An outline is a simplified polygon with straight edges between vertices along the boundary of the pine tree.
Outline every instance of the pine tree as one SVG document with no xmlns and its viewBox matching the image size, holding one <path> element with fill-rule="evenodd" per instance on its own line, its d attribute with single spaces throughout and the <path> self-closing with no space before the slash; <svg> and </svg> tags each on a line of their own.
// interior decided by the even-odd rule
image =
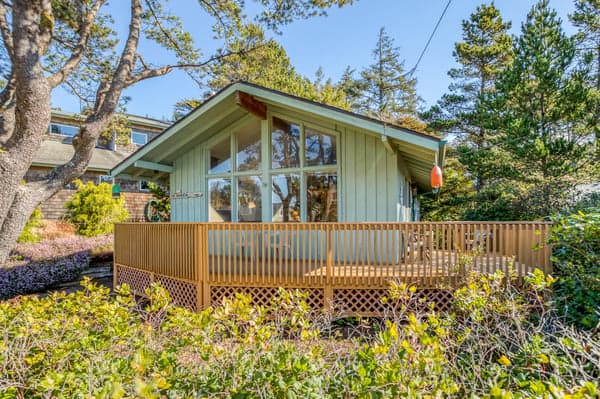
<svg viewBox="0 0 600 399">
<path fill-rule="evenodd" d="M 583 62 L 589 66 L 589 75 L 591 83 L 595 85 L 596 89 L 600 90 L 600 0 L 575 0 L 575 11 L 569 17 L 574 26 L 579 29 L 576 35 L 577 49 Z"/>
<path fill-rule="evenodd" d="M 458 155 L 467 172 L 473 179 L 478 192 L 485 188 L 492 178 L 490 174 L 501 157 L 497 150 L 490 150 L 494 132 L 484 128 L 485 110 L 482 104 L 484 95 L 495 90 L 495 81 L 499 73 L 511 63 L 512 40 L 508 32 L 511 26 L 510 22 L 505 22 L 502 18 L 500 12 L 493 4 L 479 6 L 462 25 L 462 41 L 455 44 L 454 56 L 460 67 L 451 69 L 448 73 L 452 80 L 449 90 L 435 106 L 423 115 L 433 129 L 445 133 L 450 138 L 454 138 L 458 145 Z"/>
<path fill-rule="evenodd" d="M 575 12 L 569 16 L 572 23 L 579 29 L 575 36 L 580 65 L 587 73 L 589 85 L 594 87 L 596 91 L 596 104 L 589 116 L 588 121 L 590 128 L 595 132 L 596 142 L 596 154 L 597 162 L 600 163 L 600 0 L 575 0 Z M 600 166 L 596 169 L 596 174 L 600 176 Z"/>
<path fill-rule="evenodd" d="M 555 11 L 550 8 L 547 0 L 541 0 L 529 13 L 514 46 L 514 57 L 512 65 L 501 74 L 496 85 L 496 91 L 489 95 L 490 116 L 488 126 L 498 130 L 500 146 L 510 157 L 502 176 L 512 181 L 517 196 L 513 204 L 518 214 L 523 218 L 536 218 L 546 216 L 567 206 L 577 185 L 587 181 L 591 159 L 593 135 L 586 124 L 593 102 L 592 90 L 585 84 L 585 76 L 577 69 L 575 43 L 573 39 L 566 36 Z"/>
<path fill-rule="evenodd" d="M 356 101 L 355 109 L 366 115 L 394 123 L 404 116 L 416 116 L 419 99 L 416 93 L 416 79 L 409 76 L 404 67 L 404 63 L 401 59 L 399 49 L 395 47 L 393 39 L 386 33 L 385 29 L 381 28 L 378 35 L 377 45 L 373 51 L 373 63 L 360 72 L 358 83 L 354 89 L 347 85 L 345 90 L 358 90 L 360 94 Z"/>
</svg>

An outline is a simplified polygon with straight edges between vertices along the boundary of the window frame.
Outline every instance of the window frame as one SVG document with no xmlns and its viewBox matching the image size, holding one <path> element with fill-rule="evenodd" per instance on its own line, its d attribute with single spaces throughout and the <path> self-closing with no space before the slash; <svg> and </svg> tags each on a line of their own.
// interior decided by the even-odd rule
<svg viewBox="0 0 600 399">
<path fill-rule="evenodd" d="M 310 174 L 335 174 L 337 177 L 337 212 L 336 219 L 339 223 L 341 215 L 340 210 L 340 179 L 339 175 L 340 167 L 340 153 L 339 143 L 340 135 L 338 131 L 316 124 L 298 117 L 279 112 L 267 112 L 268 127 L 267 131 L 268 159 L 265 161 L 268 168 L 265 172 L 270 183 L 273 175 L 295 174 L 300 175 L 300 207 L 301 211 L 300 223 L 307 223 L 307 177 Z M 296 168 L 289 168 L 273 169 L 271 159 L 273 149 L 271 140 L 273 127 L 273 117 L 281 119 L 289 123 L 298 125 L 300 128 L 300 166 Z M 326 165 L 306 166 L 306 128 L 314 131 L 335 137 L 336 161 L 335 165 Z M 273 199 L 272 186 L 268 186 L 268 192 L 269 208 L 272 207 Z M 267 222 L 273 222 L 272 217 L 272 209 L 268 209 L 271 219 Z"/>
<path fill-rule="evenodd" d="M 138 188 L 139 192 L 150 192 L 150 189 L 148 188 L 142 188 L 142 184 L 145 183 L 146 183 L 146 185 L 150 182 L 146 180 L 138 180 Z"/>
<path fill-rule="evenodd" d="M 144 132 L 136 131 L 132 130 L 130 136 L 130 138 L 131 144 L 141 146 L 143 146 L 147 144 L 149 140 L 148 135 L 148 133 Z M 134 140 L 134 135 L 143 135 L 145 138 L 145 142 L 142 144 L 136 143 Z"/>
<path fill-rule="evenodd" d="M 81 127 L 80 126 L 70 125 L 65 123 L 59 122 L 53 122 L 51 121 L 49 126 L 48 129 L 49 134 L 54 134 L 59 135 L 65 137 L 69 137 L 73 138 L 74 137 L 78 134 L 81 129 Z M 64 126 L 68 128 L 72 128 L 76 129 L 76 132 L 72 135 L 54 132 L 52 130 L 52 125 L 63 126 Z"/>
<path fill-rule="evenodd" d="M 110 175 L 99 175 L 98 178 L 98 184 L 104 183 L 113 184 L 114 184 L 114 177 Z"/>
<path fill-rule="evenodd" d="M 207 222 L 209 221 L 210 207 L 209 179 L 223 178 L 231 181 L 231 223 L 238 223 L 238 177 L 246 177 L 255 176 L 261 179 L 261 210 L 262 214 L 261 223 L 278 223 L 273 221 L 273 210 L 272 177 L 277 175 L 296 174 L 300 176 L 300 206 L 301 210 L 300 223 L 307 223 L 307 175 L 312 174 L 335 174 L 337 178 L 337 211 L 336 220 L 340 222 L 342 215 L 342 203 L 341 190 L 342 180 L 340 174 L 341 169 L 340 132 L 331 128 L 325 127 L 307 120 L 281 112 L 273 112 L 267 109 L 267 119 L 260 121 L 261 133 L 261 165 L 259 170 L 250 170 L 238 171 L 237 156 L 237 130 L 245 124 L 257 119 L 253 115 L 248 115 L 235 122 L 213 136 L 203 144 L 204 164 L 204 189 L 207 194 L 204 208 Z M 300 166 L 296 168 L 290 168 L 272 169 L 272 141 L 273 117 L 300 126 Z M 329 135 L 335 138 L 336 161 L 335 165 L 324 165 L 306 166 L 306 132 L 307 128 L 317 132 Z M 227 137 L 229 137 L 230 145 L 231 171 L 226 173 L 209 173 L 210 167 L 210 148 Z"/>
</svg>

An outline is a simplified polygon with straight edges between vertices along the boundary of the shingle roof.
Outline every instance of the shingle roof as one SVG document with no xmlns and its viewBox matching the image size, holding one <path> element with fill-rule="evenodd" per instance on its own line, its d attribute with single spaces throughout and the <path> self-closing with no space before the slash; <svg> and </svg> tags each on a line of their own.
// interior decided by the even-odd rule
<svg viewBox="0 0 600 399">
<path fill-rule="evenodd" d="M 74 153 L 74 147 L 69 143 L 65 143 L 53 140 L 45 140 L 42 143 L 32 163 L 33 166 L 41 166 L 52 167 L 63 164 L 71 159 Z M 121 153 L 99 148 L 95 148 L 92 155 L 88 168 L 90 170 L 102 171 L 107 172 L 128 156 L 128 154 Z"/>
</svg>

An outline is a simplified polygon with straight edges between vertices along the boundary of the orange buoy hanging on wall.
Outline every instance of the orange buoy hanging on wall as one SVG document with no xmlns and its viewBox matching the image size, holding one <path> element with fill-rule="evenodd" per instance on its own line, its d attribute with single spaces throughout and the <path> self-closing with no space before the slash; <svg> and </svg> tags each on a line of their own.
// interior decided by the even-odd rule
<svg viewBox="0 0 600 399">
<path fill-rule="evenodd" d="M 439 166 L 435 165 L 432 169 L 431 174 L 431 184 L 432 188 L 437 189 L 443 186 L 443 181 L 442 170 Z"/>
</svg>

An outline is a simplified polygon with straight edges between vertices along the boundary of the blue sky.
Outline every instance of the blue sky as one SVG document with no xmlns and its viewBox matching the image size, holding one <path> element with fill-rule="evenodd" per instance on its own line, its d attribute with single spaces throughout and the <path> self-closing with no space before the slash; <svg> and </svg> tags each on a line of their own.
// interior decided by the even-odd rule
<svg viewBox="0 0 600 399">
<path fill-rule="evenodd" d="M 284 28 L 282 35 L 277 36 L 277 40 L 284 46 L 294 65 L 299 72 L 312 78 L 318 68 L 322 67 L 326 76 L 337 80 L 348 65 L 358 70 L 371 62 L 371 52 L 375 44 L 377 32 L 383 25 L 399 47 L 408 70 L 414 65 L 445 5 L 447 0 L 360 0 L 354 5 L 328 11 L 328 16 L 298 21 Z M 461 22 L 483 1 L 479 0 L 453 0 L 451 5 L 416 72 L 418 94 L 424 99 L 424 107 L 434 104 L 449 86 L 447 71 L 456 65 L 452 56 L 453 44 L 461 38 Z M 142 82 L 126 91 L 131 100 L 127 105 L 127 112 L 160 119 L 171 117 L 174 103 L 183 98 L 200 97 L 200 91 L 194 82 L 181 72 L 174 72 L 167 76 Z M 182 17 L 184 25 L 193 35 L 198 46 L 208 56 L 217 44 L 212 39 L 210 28 L 211 21 L 201 14 L 195 0 L 172 0 L 169 6 L 173 12 Z M 496 5 L 505 19 L 513 22 L 512 33 L 518 33 L 522 22 L 536 0 L 495 0 Z M 68 111 L 78 112 L 80 105 L 78 100 L 59 88 L 53 94 L 53 105 Z M 573 11 L 573 0 L 551 0 L 551 6 L 555 8 L 562 19 L 565 30 L 570 34 L 574 31 L 566 16 Z M 128 2 L 116 1 L 110 7 L 119 29 L 125 29 L 128 21 Z M 140 49 L 145 56 L 156 63 L 169 60 L 162 51 L 153 46 L 145 45 Z"/>
</svg>

